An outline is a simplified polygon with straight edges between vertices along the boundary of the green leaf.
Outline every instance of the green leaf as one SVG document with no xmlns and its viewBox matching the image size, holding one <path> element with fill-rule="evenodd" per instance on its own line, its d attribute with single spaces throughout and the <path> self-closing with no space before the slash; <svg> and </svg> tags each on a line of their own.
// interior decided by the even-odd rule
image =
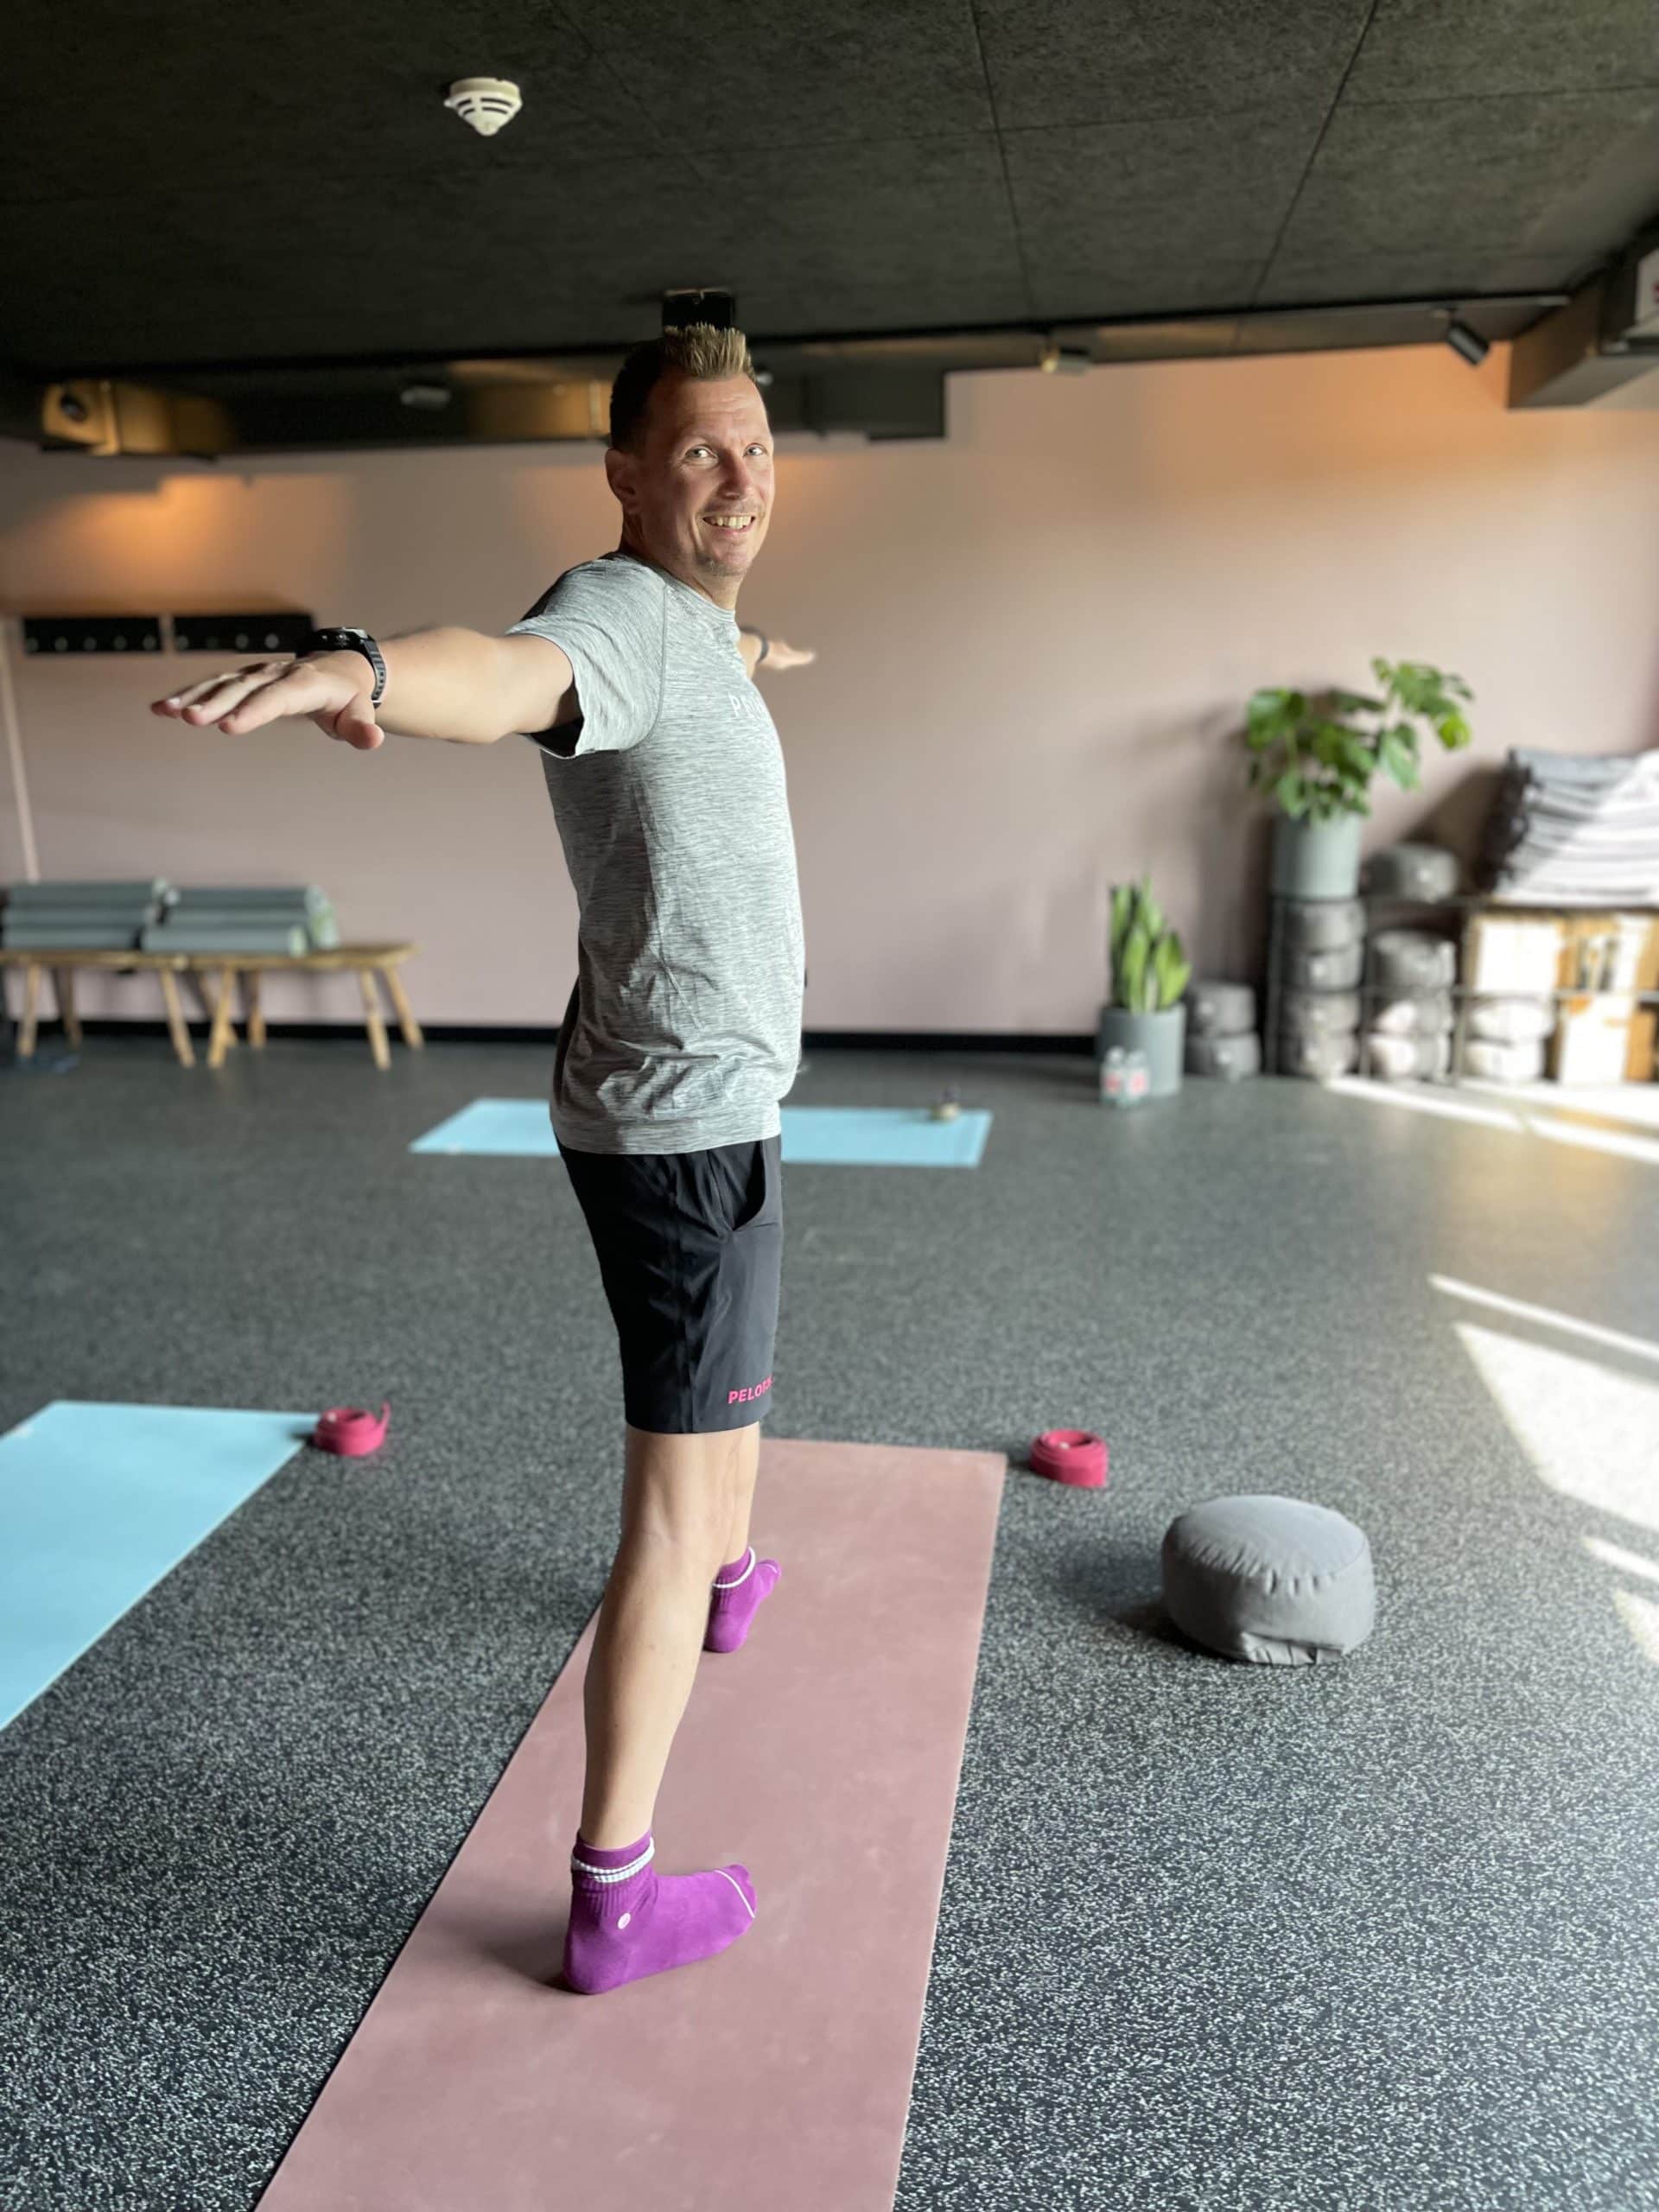
<svg viewBox="0 0 1659 2212">
<path fill-rule="evenodd" d="M 1160 938 L 1155 949 L 1154 963 L 1157 987 L 1155 1010 L 1167 1008 L 1179 1001 L 1191 976 L 1191 966 L 1185 958 L 1179 935 L 1172 930 Z"/>
<path fill-rule="evenodd" d="M 1121 1003 L 1130 1011 L 1144 1011 L 1145 974 L 1148 944 L 1143 935 L 1136 934 L 1129 938 L 1124 948 L 1119 977 L 1118 996 Z"/>
<path fill-rule="evenodd" d="M 1379 737 L 1379 756 L 1382 767 L 1402 789 L 1409 791 L 1419 788 L 1421 780 L 1417 766 L 1414 742 L 1396 728 L 1383 731 Z"/>
<path fill-rule="evenodd" d="M 1442 715 L 1435 725 L 1441 744 L 1448 750 L 1460 750 L 1472 742 L 1472 731 L 1466 719 L 1455 709 Z"/>
<path fill-rule="evenodd" d="M 1292 772 L 1287 772 L 1279 778 L 1274 787 L 1274 799 L 1282 810 L 1293 819 L 1299 819 L 1307 812 L 1309 799 L 1308 789 L 1302 778 Z"/>
</svg>

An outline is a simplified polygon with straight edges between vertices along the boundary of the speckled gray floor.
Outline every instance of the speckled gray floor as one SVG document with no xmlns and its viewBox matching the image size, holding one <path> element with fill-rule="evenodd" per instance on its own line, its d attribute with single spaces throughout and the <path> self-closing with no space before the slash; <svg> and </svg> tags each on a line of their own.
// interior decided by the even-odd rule
<svg viewBox="0 0 1659 2212">
<path fill-rule="evenodd" d="M 1550 1390 L 1568 1373 L 1581 1437 L 1659 1400 L 1659 1363 L 1448 1297 L 1433 1274 L 1640 1338 L 1659 1338 L 1659 1166 L 1282 1084 L 1192 1086 L 1173 1104 L 1120 1117 L 1090 1101 L 1086 1060 L 842 1054 L 816 1048 L 795 1103 L 917 1103 L 947 1079 L 998 1118 L 978 1172 L 791 1167 L 776 1433 L 1020 1451 L 1039 1427 L 1086 1422 L 1109 1434 L 1115 1478 L 1103 1496 L 1010 1473 L 897 2207 L 1109 2212 L 1638 2212 L 1658 2204 L 1659 1671 L 1659 1503 L 1630 1472 L 1607 1497 L 1529 1448 L 1526 1392 L 1504 1413 L 1457 1332 L 1478 1322 Z M 252 2203 L 597 1600 L 614 1540 L 619 1473 L 613 1344 L 592 1257 L 558 1163 L 410 1157 L 409 1140 L 475 1096 L 539 1093 L 546 1049 L 438 1046 L 377 1077 L 359 1044 L 293 1041 L 186 1077 L 159 1041 L 93 1038 L 73 1074 L 0 1077 L 0 1426 L 58 1396 L 283 1407 L 393 1400 L 393 1440 L 366 1464 L 299 1456 L 0 1738 L 0 2202 L 8 2212 L 242 2212 Z M 1181 1505 L 1238 1488 L 1298 1491 L 1350 1512 L 1371 1535 L 1382 1592 L 1376 1640 L 1339 1665 L 1282 1673 L 1202 1659 L 1159 1625 L 1156 1545 Z"/>
</svg>

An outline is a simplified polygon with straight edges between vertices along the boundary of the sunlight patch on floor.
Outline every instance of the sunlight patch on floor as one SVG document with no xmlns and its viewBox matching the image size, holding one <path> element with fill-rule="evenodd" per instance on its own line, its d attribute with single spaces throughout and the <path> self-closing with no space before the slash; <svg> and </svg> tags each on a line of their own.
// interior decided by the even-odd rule
<svg viewBox="0 0 1659 2212">
<path fill-rule="evenodd" d="M 1638 1645 L 1650 1661 L 1659 1665 L 1659 1604 L 1630 1592 L 1619 1591 L 1614 1593 L 1615 1605 Z"/>
<path fill-rule="evenodd" d="M 1600 1563 L 1610 1567 L 1619 1572 L 1647 1579 L 1659 1584 L 1659 1560 L 1630 1551 L 1589 1535 L 1581 1538 L 1585 1549 Z"/>
<path fill-rule="evenodd" d="M 1444 1294 L 1608 1347 L 1659 1362 L 1659 1342 L 1587 1323 L 1550 1308 L 1533 1305 L 1435 1274 L 1429 1278 L 1432 1287 Z"/>
<path fill-rule="evenodd" d="M 1384 1083 L 1358 1077 L 1344 1077 L 1329 1079 L 1323 1087 L 1331 1091 L 1405 1109 L 1477 1122 L 1519 1134 L 1522 1125 L 1514 1115 L 1474 1105 L 1425 1086 Z"/>
<path fill-rule="evenodd" d="M 1659 1381 L 1627 1376 L 1577 1354 L 1539 1345 L 1467 1323 L 1458 1323 L 1457 1332 L 1510 1427 L 1548 1488 L 1645 1529 L 1659 1532 Z"/>
</svg>

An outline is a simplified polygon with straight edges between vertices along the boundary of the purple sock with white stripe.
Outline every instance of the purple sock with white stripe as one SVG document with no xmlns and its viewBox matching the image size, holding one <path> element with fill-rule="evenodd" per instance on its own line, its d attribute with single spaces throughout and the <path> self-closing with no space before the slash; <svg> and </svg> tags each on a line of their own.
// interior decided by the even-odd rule
<svg viewBox="0 0 1659 2212">
<path fill-rule="evenodd" d="M 702 1647 L 719 1653 L 734 1650 L 744 1642 L 757 1610 L 780 1579 L 781 1568 L 776 1560 L 759 1560 L 751 1546 L 738 1560 L 720 1568 L 712 1589 L 709 1622 Z"/>
<path fill-rule="evenodd" d="M 735 1863 L 725 1868 L 682 1876 L 658 1876 L 653 1869 L 654 1843 L 649 1832 L 636 1845 L 609 1850 L 588 1847 L 578 1834 L 571 1860 L 573 1894 L 563 1963 L 565 1983 L 579 1993 L 600 1993 L 633 1980 L 719 1954 L 746 1932 L 755 1915 L 755 1891 L 747 1867 Z"/>
</svg>

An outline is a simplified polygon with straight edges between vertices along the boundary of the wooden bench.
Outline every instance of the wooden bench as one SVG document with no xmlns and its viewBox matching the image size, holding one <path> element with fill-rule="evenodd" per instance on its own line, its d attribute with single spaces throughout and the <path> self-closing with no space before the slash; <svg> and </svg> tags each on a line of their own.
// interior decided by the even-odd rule
<svg viewBox="0 0 1659 2212">
<path fill-rule="evenodd" d="M 384 984 L 406 1045 L 417 1050 L 425 1041 L 397 969 L 417 949 L 411 942 L 389 944 L 353 944 L 297 955 L 174 953 L 127 950 L 0 950 L 0 966 L 19 966 L 23 969 L 24 1004 L 16 1046 L 19 1058 L 31 1058 L 36 1045 L 41 977 L 50 973 L 67 1041 L 79 1048 L 83 1038 L 74 1001 L 74 976 L 78 969 L 111 972 L 149 971 L 158 977 L 175 1054 L 184 1067 L 194 1066 L 195 1059 L 177 979 L 187 975 L 202 999 L 209 1027 L 207 1065 L 217 1070 L 235 1042 L 235 986 L 240 977 L 249 1046 L 262 1049 L 267 1033 L 259 996 L 262 977 L 270 972 L 335 973 L 351 969 L 358 975 L 369 1043 L 378 1068 L 391 1066 L 387 1030 L 375 986 L 377 976 Z"/>
</svg>

